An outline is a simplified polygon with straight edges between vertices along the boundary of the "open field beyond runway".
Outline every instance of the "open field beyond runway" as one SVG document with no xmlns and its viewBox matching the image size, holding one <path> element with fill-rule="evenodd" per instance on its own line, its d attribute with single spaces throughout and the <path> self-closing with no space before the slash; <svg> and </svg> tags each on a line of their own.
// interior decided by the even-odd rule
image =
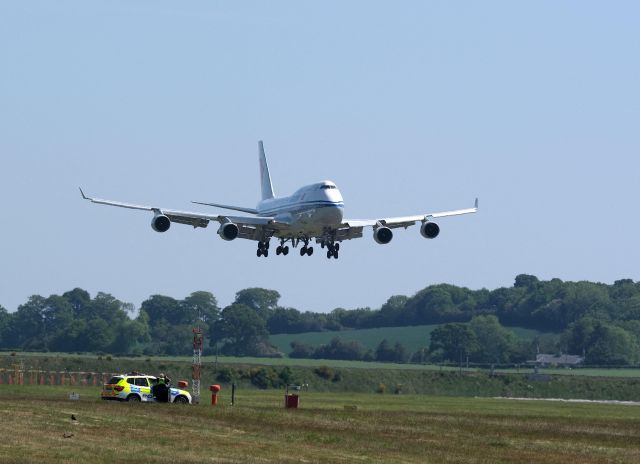
<svg viewBox="0 0 640 464">
<path fill-rule="evenodd" d="M 468 398 L 438 397 L 414 395 L 387 395 L 302 392 L 299 410 L 284 410 L 282 390 L 239 391 L 235 406 L 230 406 L 229 391 L 222 391 L 218 407 L 211 407 L 205 394 L 202 404 L 194 406 L 113 403 L 98 400 L 99 390 L 94 387 L 80 387 L 80 401 L 68 401 L 69 387 L 0 385 L 0 406 L 2 410 L 0 453 L 0 462 L 160 462 L 164 463 L 195 462 L 244 463 L 248 462 L 405 463 L 497 463 L 502 462 L 579 463 L 631 463 L 640 461 L 640 406 Z M 71 414 L 78 418 L 74 425 Z"/>
</svg>

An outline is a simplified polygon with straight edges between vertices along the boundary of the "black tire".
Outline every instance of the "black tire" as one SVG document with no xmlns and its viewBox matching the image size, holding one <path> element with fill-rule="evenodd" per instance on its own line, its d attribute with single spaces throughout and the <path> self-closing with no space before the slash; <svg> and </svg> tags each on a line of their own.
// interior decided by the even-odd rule
<svg viewBox="0 0 640 464">
<path fill-rule="evenodd" d="M 288 255 L 289 251 L 289 247 L 287 246 L 285 246 L 282 252 L 284 256 Z"/>
<path fill-rule="evenodd" d="M 308 247 L 307 251 L 307 255 L 310 256 L 312 255 L 314 251 L 313 247 Z"/>
<path fill-rule="evenodd" d="M 174 401 L 174 403 L 179 404 L 189 404 L 189 402 L 187 398 L 183 396 L 177 396 Z"/>
<path fill-rule="evenodd" d="M 129 402 L 133 403 L 137 403 L 141 402 L 141 398 L 137 395 L 136 394 L 132 394 L 127 397 L 126 401 Z"/>
</svg>

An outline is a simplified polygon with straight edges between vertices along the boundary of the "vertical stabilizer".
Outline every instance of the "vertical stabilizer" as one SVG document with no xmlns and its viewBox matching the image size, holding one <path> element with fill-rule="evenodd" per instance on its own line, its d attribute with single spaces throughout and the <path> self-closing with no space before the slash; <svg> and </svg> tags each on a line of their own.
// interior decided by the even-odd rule
<svg viewBox="0 0 640 464">
<path fill-rule="evenodd" d="M 265 154 L 262 141 L 259 141 L 259 154 L 260 172 L 261 186 L 262 200 L 274 198 L 274 194 L 269 171 Z"/>
</svg>

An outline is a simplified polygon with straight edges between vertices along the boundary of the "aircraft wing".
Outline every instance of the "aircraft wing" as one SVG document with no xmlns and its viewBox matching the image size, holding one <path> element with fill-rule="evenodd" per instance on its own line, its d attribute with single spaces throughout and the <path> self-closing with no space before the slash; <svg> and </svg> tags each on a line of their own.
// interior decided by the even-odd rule
<svg viewBox="0 0 640 464">
<path fill-rule="evenodd" d="M 364 227 L 377 227 L 384 226 L 392 229 L 402 227 L 406 228 L 410 226 L 414 225 L 418 222 L 423 222 L 438 218 L 475 213 L 478 211 L 478 198 L 475 199 L 474 207 L 470 208 L 439 212 L 410 216 L 360 220 L 345 220 L 339 230 L 348 229 L 352 229 L 359 230 L 361 237 L 361 232 Z M 348 237 L 352 239 L 357 237 Z"/>
<path fill-rule="evenodd" d="M 151 206 L 141 205 L 87 197 L 80 188 L 82 198 L 94 203 L 125 208 L 150 211 L 156 214 L 161 214 L 169 218 L 172 223 L 190 225 L 196 228 L 206 228 L 211 221 L 217 222 L 221 224 L 229 222 L 235 223 L 239 229 L 238 237 L 254 240 L 260 240 L 266 228 L 268 233 L 288 226 L 277 222 L 274 217 L 256 217 L 234 216 L 212 215 L 194 212 L 180 211 Z"/>
</svg>

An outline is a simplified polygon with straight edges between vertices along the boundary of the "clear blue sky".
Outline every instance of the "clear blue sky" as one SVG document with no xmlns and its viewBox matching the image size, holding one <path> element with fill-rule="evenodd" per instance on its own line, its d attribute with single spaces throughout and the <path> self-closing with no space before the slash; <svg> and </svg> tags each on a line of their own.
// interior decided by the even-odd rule
<svg viewBox="0 0 640 464">
<path fill-rule="evenodd" d="M 0 3 L 0 304 L 13 311 L 33 294 L 60 294 L 75 287 L 106 292 L 137 306 L 154 292 L 181 298 L 196 290 L 211 290 L 225 306 L 239 289 L 256 286 L 279 290 L 282 304 L 304 310 L 329 311 L 336 307 L 381 306 L 391 294 L 411 295 L 430 284 L 446 282 L 473 288 L 510 286 L 518 273 L 531 273 L 545 279 L 612 281 L 622 278 L 640 279 L 638 195 L 640 175 L 640 3 L 632 1 L 341 2 L 255 1 L 8 1 Z M 180 209 L 215 211 L 188 203 L 195 200 L 254 206 L 259 198 L 257 140 L 264 139 L 276 193 L 286 195 L 305 183 L 333 179 L 344 194 L 348 218 L 366 218 L 413 214 L 471 206 L 475 196 L 480 197 L 480 214 L 440 220 L 441 236 L 431 242 L 420 237 L 418 227 L 397 231 L 391 244 L 378 246 L 370 236 L 343 244 L 338 262 L 321 255 L 256 258 L 254 242 L 219 240 L 215 225 L 203 230 L 176 225 L 165 235 L 150 230 L 150 214 L 90 204 L 80 199 L 78 185 L 93 196 Z"/>
</svg>

